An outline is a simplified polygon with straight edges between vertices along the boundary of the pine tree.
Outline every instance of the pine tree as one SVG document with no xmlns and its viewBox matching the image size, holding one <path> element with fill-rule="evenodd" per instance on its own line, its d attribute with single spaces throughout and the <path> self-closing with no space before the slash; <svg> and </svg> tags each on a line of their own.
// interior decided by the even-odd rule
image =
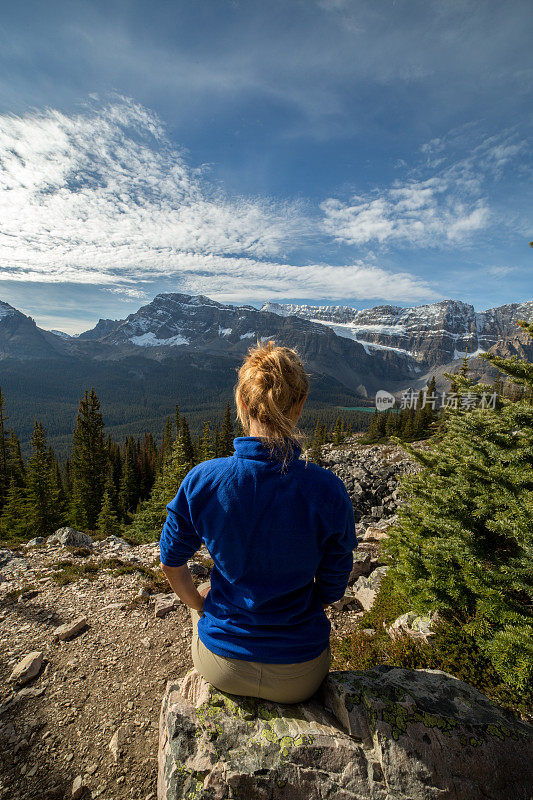
<svg viewBox="0 0 533 800">
<path fill-rule="evenodd" d="M 190 464 L 192 466 L 195 462 L 194 451 L 188 423 L 186 417 L 182 415 L 180 429 L 184 451 L 185 462 Z"/>
<path fill-rule="evenodd" d="M 337 445 L 341 443 L 342 439 L 342 423 L 340 417 L 337 417 L 333 431 L 333 444 Z"/>
<path fill-rule="evenodd" d="M 318 418 L 316 424 L 314 433 L 310 449 L 310 454 L 311 460 L 315 463 L 319 463 L 321 456 L 321 427 L 320 418 Z"/>
<path fill-rule="evenodd" d="M 220 435 L 218 425 L 215 428 L 213 443 L 213 449 L 214 457 L 216 458 L 221 456 L 221 451 Z"/>
<path fill-rule="evenodd" d="M 36 421 L 31 439 L 32 453 L 28 461 L 26 483 L 26 492 L 28 513 L 27 517 L 32 536 L 48 536 L 64 522 L 63 512 L 62 488 L 58 480 L 58 474 L 57 465 L 48 448 L 45 430 L 41 423 Z"/>
<path fill-rule="evenodd" d="M 114 492 L 114 485 L 111 473 L 110 473 L 106 482 L 101 509 L 97 521 L 97 529 L 98 533 L 102 538 L 106 538 L 110 536 L 118 536 L 121 532 L 121 527 L 114 508 L 113 498 Z"/>
<path fill-rule="evenodd" d="M 203 432 L 199 440 L 198 445 L 199 461 L 205 461 L 214 458 L 214 449 L 213 440 L 211 435 L 209 422 L 204 422 Z"/>
<path fill-rule="evenodd" d="M 385 415 L 386 419 L 385 426 L 385 434 L 388 438 L 395 433 L 397 429 L 397 416 L 392 410 L 388 410 Z"/>
<path fill-rule="evenodd" d="M 173 441 L 173 429 L 172 420 L 169 414 L 167 417 L 162 443 L 160 459 L 160 465 L 164 464 L 168 455 L 169 455 L 172 449 Z"/>
<path fill-rule="evenodd" d="M 28 501 L 25 489 L 15 481 L 13 476 L 10 481 L 5 503 L 0 518 L 0 538 L 6 543 L 12 540 L 16 541 L 21 538 L 27 540 L 32 538 L 32 533 L 29 518 Z"/>
<path fill-rule="evenodd" d="M 406 450 L 422 465 L 421 473 L 404 478 L 401 487 L 402 500 L 398 520 L 384 546 L 391 557 L 391 576 L 398 589 L 409 598 L 413 609 L 419 611 L 438 610 L 443 614 L 462 623 L 507 685 L 527 695 L 533 680 L 533 589 L 531 577 L 533 573 L 533 404 L 524 398 L 516 402 L 504 401 L 496 410 L 477 408 L 446 414 L 445 434 L 428 454 L 405 445 Z M 487 354 L 488 359 L 505 374 L 533 390 L 533 364 L 515 359 L 504 359 Z M 470 379 L 459 374 L 457 388 L 461 392 L 462 382 Z"/>
<path fill-rule="evenodd" d="M 136 458 L 135 449 L 131 439 L 125 443 L 123 450 L 122 472 L 119 490 L 118 501 L 121 515 L 124 520 L 128 520 L 130 514 L 134 512 L 139 499 L 139 483 L 136 472 Z"/>
<path fill-rule="evenodd" d="M 181 482 L 189 470 L 189 465 L 185 459 L 185 449 L 182 435 L 180 433 L 173 446 L 172 451 L 155 481 L 151 496 L 148 500 L 142 502 L 128 531 L 131 537 L 140 542 L 152 541 L 158 537 L 166 518 L 166 506 L 174 497 Z"/>
<path fill-rule="evenodd" d="M 231 416 L 231 411 L 230 402 L 228 401 L 226 406 L 221 429 L 221 456 L 231 456 L 234 450 L 233 445 L 233 437 L 234 439 L 233 426 Z"/>
<path fill-rule="evenodd" d="M 109 460 L 104 433 L 104 427 L 99 400 L 93 388 L 90 393 L 86 392 L 80 402 L 76 427 L 74 434 L 70 473 L 72 484 L 72 495 L 70 516 L 74 525 L 82 528 L 95 529 L 102 502 Z"/>
<path fill-rule="evenodd" d="M 7 468 L 10 480 L 14 480 L 15 484 L 22 487 L 25 481 L 25 467 L 22 455 L 20 443 L 13 429 L 11 430 L 8 442 L 8 449 Z"/>
</svg>

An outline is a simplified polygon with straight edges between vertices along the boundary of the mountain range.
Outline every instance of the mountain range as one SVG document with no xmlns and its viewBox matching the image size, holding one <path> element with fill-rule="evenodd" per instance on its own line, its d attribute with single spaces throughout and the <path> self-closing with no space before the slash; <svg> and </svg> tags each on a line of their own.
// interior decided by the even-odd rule
<svg viewBox="0 0 533 800">
<path fill-rule="evenodd" d="M 123 320 L 101 319 L 95 327 L 76 336 L 40 328 L 33 319 L 4 302 L 0 302 L 0 385 L 7 396 L 14 394 L 20 413 L 42 416 L 43 401 L 47 409 L 46 416 L 57 422 L 57 436 L 65 426 L 57 421 L 61 409 L 93 384 L 115 410 L 113 423 L 127 425 L 132 412 L 145 427 L 152 409 L 154 420 L 169 412 L 175 402 L 216 406 L 221 397 L 230 398 L 239 363 L 259 335 L 298 350 L 312 379 L 311 405 L 356 405 L 380 388 L 392 391 L 425 385 L 432 373 L 440 380 L 444 371 L 453 371 L 464 354 L 469 353 L 474 372 L 480 375 L 490 372 L 487 362 L 476 357 L 484 350 L 503 348 L 507 353 L 530 347 L 522 338 L 515 322 L 519 319 L 533 320 L 533 301 L 505 305 L 477 313 L 471 305 L 453 300 L 410 308 L 383 306 L 360 310 L 345 306 L 319 306 L 265 303 L 260 310 L 252 306 L 223 304 L 202 295 L 163 293 Z M 55 402 L 55 417 L 49 404 Z"/>
</svg>

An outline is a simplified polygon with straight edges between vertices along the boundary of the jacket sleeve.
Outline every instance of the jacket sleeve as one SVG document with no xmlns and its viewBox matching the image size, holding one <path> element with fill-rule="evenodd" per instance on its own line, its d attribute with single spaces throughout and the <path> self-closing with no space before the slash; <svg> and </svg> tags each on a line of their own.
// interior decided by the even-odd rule
<svg viewBox="0 0 533 800">
<path fill-rule="evenodd" d="M 332 522 L 334 526 L 331 534 L 326 541 L 326 548 L 315 577 L 315 581 L 319 597 L 323 604 L 328 604 L 341 599 L 344 595 L 353 566 L 353 551 L 358 545 L 355 529 L 355 521 L 352 503 L 345 486 L 343 501 L 337 511 L 335 518 Z"/>
<path fill-rule="evenodd" d="M 187 493 L 189 482 L 186 477 L 182 482 L 174 499 L 166 506 L 167 518 L 163 527 L 159 543 L 161 564 L 172 567 L 178 567 L 184 565 L 201 546 L 202 541 L 195 528 L 192 520 Z"/>
</svg>

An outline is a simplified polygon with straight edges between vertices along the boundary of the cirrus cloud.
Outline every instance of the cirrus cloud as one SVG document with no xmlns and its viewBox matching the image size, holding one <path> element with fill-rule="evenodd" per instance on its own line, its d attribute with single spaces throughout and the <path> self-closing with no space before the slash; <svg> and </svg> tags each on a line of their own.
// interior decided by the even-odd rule
<svg viewBox="0 0 533 800">
<path fill-rule="evenodd" d="M 21 117 L 10 115 L 0 116 L 0 276 L 3 280 L 60 283 L 97 284 L 130 299 L 146 296 L 131 283 L 173 279 L 182 291 L 200 292 L 221 297 L 261 301 L 266 296 L 340 297 L 413 301 L 433 298 L 437 295 L 425 281 L 405 272 L 393 272 L 357 261 L 349 266 L 314 263 L 302 265 L 287 263 L 286 254 L 316 236 L 317 225 L 303 203 L 277 202 L 269 199 L 228 196 L 220 187 L 209 183 L 204 170 L 189 166 L 183 152 L 169 141 L 158 116 L 128 98 L 118 98 L 107 105 L 87 107 L 81 113 L 69 116 L 51 109 Z"/>
</svg>

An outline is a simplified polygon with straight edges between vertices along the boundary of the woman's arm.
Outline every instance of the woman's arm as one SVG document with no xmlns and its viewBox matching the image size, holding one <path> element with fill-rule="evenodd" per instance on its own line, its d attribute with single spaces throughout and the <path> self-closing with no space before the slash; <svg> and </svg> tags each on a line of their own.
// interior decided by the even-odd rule
<svg viewBox="0 0 533 800">
<path fill-rule="evenodd" d="M 202 613 L 203 609 L 204 598 L 198 591 L 194 585 L 190 572 L 186 564 L 179 567 L 172 567 L 161 564 L 161 567 L 168 580 L 170 585 L 177 596 L 188 606 Z"/>
</svg>

